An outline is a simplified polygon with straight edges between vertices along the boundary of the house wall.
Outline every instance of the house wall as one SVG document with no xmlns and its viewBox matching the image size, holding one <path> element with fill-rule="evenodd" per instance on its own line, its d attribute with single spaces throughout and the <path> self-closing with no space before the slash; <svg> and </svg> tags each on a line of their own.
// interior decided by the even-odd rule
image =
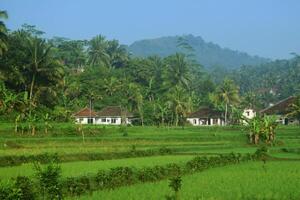
<svg viewBox="0 0 300 200">
<path fill-rule="evenodd" d="M 251 119 L 255 117 L 256 116 L 256 112 L 252 109 L 245 109 L 243 112 L 243 116 L 248 119 Z"/>
<path fill-rule="evenodd" d="M 224 125 L 225 123 L 224 124 L 224 119 L 218 118 L 209 118 L 205 120 L 201 118 L 187 118 L 187 121 L 194 126 L 209 126 L 220 125 Z"/>
<path fill-rule="evenodd" d="M 121 117 L 102 117 L 100 118 L 96 118 L 96 124 L 111 125 L 120 125 L 122 121 L 121 122 Z M 115 121 L 113 124 L 114 119 Z"/>
<path fill-rule="evenodd" d="M 93 124 L 106 125 L 121 125 L 122 123 L 121 117 L 104 117 L 100 118 L 99 117 L 95 118 L 91 118 L 93 119 Z M 88 121 L 89 117 L 76 117 L 75 119 L 75 123 L 78 124 L 88 124 Z M 131 124 L 131 120 L 128 118 L 127 117 L 125 121 L 126 123 L 127 124 Z M 102 121 L 102 119 L 105 119 L 105 121 Z M 113 123 L 113 120 L 115 120 L 115 123 Z"/>
<path fill-rule="evenodd" d="M 90 118 L 86 117 L 76 117 L 75 119 L 75 123 L 78 124 L 88 124 L 88 119 Z M 93 123 L 95 123 L 95 118 L 91 118 L 93 119 Z"/>
</svg>

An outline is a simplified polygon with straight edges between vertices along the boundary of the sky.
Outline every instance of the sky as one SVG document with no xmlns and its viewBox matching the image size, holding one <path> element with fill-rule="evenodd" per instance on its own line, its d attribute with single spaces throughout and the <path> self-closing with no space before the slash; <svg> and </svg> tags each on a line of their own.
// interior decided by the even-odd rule
<svg viewBox="0 0 300 200">
<path fill-rule="evenodd" d="M 73 39 L 89 39 L 98 34 L 104 35 L 109 39 L 117 39 L 123 44 L 130 44 L 137 40 L 167 36 L 190 34 L 203 37 L 204 41 L 216 43 L 223 47 L 246 52 L 252 55 L 256 55 L 274 59 L 290 58 L 290 53 L 294 52 L 300 54 L 300 0 L 0 0 L 0 10 L 6 10 L 10 18 L 4 22 L 10 30 L 15 30 L 25 23 L 35 26 L 46 33 L 47 38 L 58 36 Z"/>
</svg>

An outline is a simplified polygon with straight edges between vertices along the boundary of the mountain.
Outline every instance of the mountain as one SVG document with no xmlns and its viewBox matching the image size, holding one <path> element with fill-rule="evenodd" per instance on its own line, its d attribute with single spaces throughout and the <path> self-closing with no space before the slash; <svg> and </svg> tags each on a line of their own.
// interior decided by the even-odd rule
<svg viewBox="0 0 300 200">
<path fill-rule="evenodd" d="M 149 56 L 154 55 L 165 57 L 176 52 L 183 52 L 182 48 L 178 48 L 178 42 L 180 38 L 182 38 L 194 49 L 194 53 L 198 62 L 208 69 L 217 67 L 221 67 L 227 69 L 236 69 L 243 65 L 257 65 L 271 61 L 268 59 L 256 56 L 252 56 L 246 53 L 232 50 L 227 48 L 223 48 L 218 45 L 211 42 L 206 42 L 200 36 L 186 35 L 183 36 L 174 36 L 162 37 L 154 39 L 148 39 L 137 41 L 128 46 L 129 52 L 134 56 L 138 56 L 145 57 Z"/>
</svg>

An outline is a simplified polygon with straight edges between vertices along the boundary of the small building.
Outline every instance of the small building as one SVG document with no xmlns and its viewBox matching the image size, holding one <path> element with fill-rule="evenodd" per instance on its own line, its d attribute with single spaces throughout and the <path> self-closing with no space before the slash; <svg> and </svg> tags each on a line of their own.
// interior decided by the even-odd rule
<svg viewBox="0 0 300 200">
<path fill-rule="evenodd" d="M 104 108 L 99 112 L 97 113 L 96 124 L 114 125 L 127 124 L 131 124 L 131 120 L 133 116 L 133 115 L 125 110 L 122 109 L 121 106 L 108 106 Z"/>
<path fill-rule="evenodd" d="M 267 115 L 274 115 L 278 117 L 278 122 L 285 125 L 292 124 L 294 124 L 298 122 L 296 119 L 290 118 L 289 118 L 286 116 L 289 111 L 289 107 L 296 101 L 296 97 L 295 97 L 292 96 L 285 99 L 274 104 L 272 104 L 267 108 L 264 109 L 260 111 L 260 114 Z"/>
<path fill-rule="evenodd" d="M 256 110 L 252 108 L 246 108 L 243 110 L 242 117 L 243 115 L 242 123 L 244 124 L 248 124 L 247 120 L 251 120 L 252 119 L 256 116 Z"/>
<path fill-rule="evenodd" d="M 76 123 L 81 124 L 94 124 L 95 122 L 95 118 L 96 120 L 97 113 L 89 108 L 86 107 L 74 114 L 75 120 Z"/>
<path fill-rule="evenodd" d="M 225 125 L 225 121 L 223 115 L 223 113 L 219 111 L 217 111 L 207 107 L 203 107 L 205 108 L 200 108 L 198 111 L 191 113 L 187 116 L 187 121 L 190 123 L 194 126 L 209 126 L 218 125 L 220 126 Z"/>
<path fill-rule="evenodd" d="M 91 124 L 114 125 L 127 124 L 131 124 L 131 119 L 133 115 L 125 110 L 122 109 L 121 106 L 107 106 L 100 111 L 96 112 L 88 108 L 85 108 L 74 114 L 75 119 L 75 123 L 82 124 Z"/>
</svg>

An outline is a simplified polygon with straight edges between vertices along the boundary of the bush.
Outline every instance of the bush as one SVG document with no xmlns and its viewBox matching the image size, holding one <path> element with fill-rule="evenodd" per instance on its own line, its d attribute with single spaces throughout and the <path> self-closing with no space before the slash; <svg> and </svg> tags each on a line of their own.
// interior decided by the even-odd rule
<svg viewBox="0 0 300 200">
<path fill-rule="evenodd" d="M 36 197 L 35 193 L 34 188 L 33 182 L 27 177 L 23 176 L 18 176 L 15 181 L 15 188 L 17 188 L 19 190 L 20 194 L 20 200 L 34 200 Z"/>
<path fill-rule="evenodd" d="M 129 185 L 134 183 L 136 179 L 135 173 L 135 169 L 134 168 L 126 167 L 118 167 L 114 168 L 111 168 L 108 175 L 110 178 L 110 185 L 109 183 L 110 188 L 113 188 L 124 185 Z"/>
<path fill-rule="evenodd" d="M 21 194 L 20 189 L 16 188 L 13 182 L 9 181 L 10 182 L 0 182 L 0 199 L 3 200 L 20 200 L 21 198 Z"/>
<path fill-rule="evenodd" d="M 33 163 L 35 164 L 36 176 L 38 180 L 40 191 L 43 197 L 47 199 L 62 199 L 62 186 L 60 181 L 61 175 L 61 170 L 60 166 L 56 163 L 55 162 L 51 162 L 51 163 L 44 167 L 44 169 L 41 167 L 39 163 Z"/>
<path fill-rule="evenodd" d="M 68 194 L 70 194 L 72 196 L 78 196 L 83 194 L 91 190 L 91 187 L 90 180 L 87 176 L 83 176 L 79 178 L 70 177 L 72 178 L 67 178 L 67 179 L 64 183 L 64 187 L 66 187 Z"/>
</svg>

